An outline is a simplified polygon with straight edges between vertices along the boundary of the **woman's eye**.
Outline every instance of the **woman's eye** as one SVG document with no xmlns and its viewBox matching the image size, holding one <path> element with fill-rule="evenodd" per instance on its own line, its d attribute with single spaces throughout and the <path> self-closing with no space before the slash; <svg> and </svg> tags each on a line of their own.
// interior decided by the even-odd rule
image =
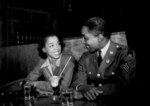
<svg viewBox="0 0 150 106">
<path fill-rule="evenodd" d="M 54 47 L 54 45 L 49 45 L 50 48 Z"/>
</svg>

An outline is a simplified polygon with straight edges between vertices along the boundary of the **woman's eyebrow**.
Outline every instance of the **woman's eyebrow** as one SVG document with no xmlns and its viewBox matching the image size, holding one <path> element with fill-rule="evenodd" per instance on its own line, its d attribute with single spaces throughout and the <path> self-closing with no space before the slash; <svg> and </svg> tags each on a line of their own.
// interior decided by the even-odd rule
<svg viewBox="0 0 150 106">
<path fill-rule="evenodd" d="M 55 44 L 51 42 L 49 43 L 48 44 L 48 45 Z"/>
</svg>

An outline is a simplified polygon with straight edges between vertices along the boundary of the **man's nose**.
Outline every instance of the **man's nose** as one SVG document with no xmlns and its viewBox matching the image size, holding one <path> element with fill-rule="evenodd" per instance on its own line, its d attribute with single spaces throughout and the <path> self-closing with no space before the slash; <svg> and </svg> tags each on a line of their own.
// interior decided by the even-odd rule
<svg viewBox="0 0 150 106">
<path fill-rule="evenodd" d="M 89 45 L 85 42 L 84 41 L 84 45 L 86 49 L 89 48 Z"/>
<path fill-rule="evenodd" d="M 83 37 L 81 40 L 81 44 L 85 44 L 85 41 Z"/>
</svg>

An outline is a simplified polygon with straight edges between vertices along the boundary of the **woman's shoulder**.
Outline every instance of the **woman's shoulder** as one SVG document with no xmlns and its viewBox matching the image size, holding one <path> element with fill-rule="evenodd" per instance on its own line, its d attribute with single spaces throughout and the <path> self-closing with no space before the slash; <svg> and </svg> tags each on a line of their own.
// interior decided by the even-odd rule
<svg viewBox="0 0 150 106">
<path fill-rule="evenodd" d="M 72 54 L 68 53 L 62 53 L 62 58 L 63 60 L 67 60 L 70 59 L 71 61 L 75 61 L 75 58 Z"/>
<path fill-rule="evenodd" d="M 40 58 L 37 65 L 40 66 L 41 66 L 45 63 L 46 59 Z"/>
</svg>

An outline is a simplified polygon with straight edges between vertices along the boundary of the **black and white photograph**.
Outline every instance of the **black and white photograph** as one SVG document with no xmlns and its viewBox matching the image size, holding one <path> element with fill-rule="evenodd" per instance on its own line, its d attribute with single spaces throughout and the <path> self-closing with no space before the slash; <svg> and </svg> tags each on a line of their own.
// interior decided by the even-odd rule
<svg viewBox="0 0 150 106">
<path fill-rule="evenodd" d="M 134 106 L 139 105 L 144 106 L 148 102 L 146 98 L 148 96 L 148 72 L 149 68 L 147 68 L 149 61 L 148 57 L 149 34 L 147 29 L 148 23 L 147 17 L 149 13 L 145 1 L 109 0 L 0 0 L 0 106 Z"/>
</svg>

